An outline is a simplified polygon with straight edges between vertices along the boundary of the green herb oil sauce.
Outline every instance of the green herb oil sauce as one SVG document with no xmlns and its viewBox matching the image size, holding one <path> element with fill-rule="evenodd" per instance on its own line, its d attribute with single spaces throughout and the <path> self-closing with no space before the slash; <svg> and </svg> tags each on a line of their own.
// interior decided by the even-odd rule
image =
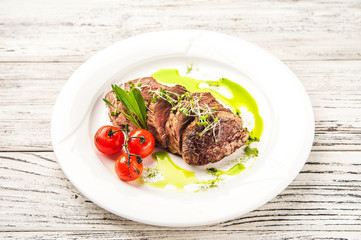
<svg viewBox="0 0 361 240">
<path fill-rule="evenodd" d="M 236 113 L 240 113 L 240 108 L 243 107 L 247 108 L 254 116 L 255 125 L 250 134 L 254 139 L 260 139 L 263 129 L 263 121 L 259 113 L 257 103 L 247 90 L 241 86 L 225 78 L 215 81 L 199 80 L 187 77 L 180 76 L 177 69 L 161 69 L 152 75 L 153 78 L 162 83 L 171 84 L 178 84 L 184 86 L 189 92 L 210 92 L 215 98 L 229 107 Z M 227 171 L 218 170 L 214 168 L 210 171 L 206 171 L 216 177 L 214 180 L 199 180 L 196 176 L 194 172 L 184 169 L 178 166 L 173 162 L 168 154 L 164 152 L 155 152 L 152 156 L 157 163 L 156 169 L 162 174 L 163 179 L 156 182 L 143 182 L 144 184 L 159 188 L 163 188 L 169 184 L 174 186 L 178 190 L 183 191 L 185 186 L 189 184 L 203 184 L 212 187 L 216 186 L 215 183 L 222 180 L 219 176 L 226 174 L 227 175 L 237 175 L 245 169 L 244 164 L 238 163 Z M 200 83 L 205 83 L 212 87 L 224 87 L 232 94 L 232 98 L 227 98 L 211 88 L 199 88 Z"/>
<path fill-rule="evenodd" d="M 157 162 L 156 170 L 162 174 L 163 179 L 156 182 L 141 182 L 144 184 L 152 186 L 158 188 L 163 188 L 169 184 L 173 186 L 178 190 L 183 191 L 185 186 L 189 184 L 203 184 L 204 186 L 208 186 L 215 187 L 215 183 L 222 180 L 217 177 L 224 174 L 231 175 L 236 175 L 243 171 L 245 168 L 243 164 L 239 163 L 235 165 L 227 171 L 215 170 L 217 174 L 210 173 L 218 178 L 210 180 L 199 180 L 196 176 L 194 172 L 184 169 L 180 167 L 173 162 L 168 154 L 164 152 L 157 152 L 152 154 L 153 159 Z"/>
<path fill-rule="evenodd" d="M 188 91 L 193 92 L 209 92 L 218 100 L 226 105 L 232 109 L 234 113 L 240 113 L 240 108 L 243 107 L 247 108 L 249 112 L 253 114 L 255 122 L 255 125 L 250 134 L 253 137 L 260 139 L 263 129 L 263 121 L 259 113 L 258 106 L 255 100 L 247 90 L 241 86 L 225 78 L 215 81 L 199 80 L 187 77 L 180 76 L 177 69 L 161 69 L 152 75 L 153 78 L 162 83 L 171 84 L 178 84 L 184 86 Z M 228 98 L 209 88 L 201 88 L 198 86 L 202 83 L 205 83 L 212 87 L 224 87 L 232 94 L 232 98 Z"/>
<path fill-rule="evenodd" d="M 153 158 L 157 163 L 156 169 L 162 174 L 163 179 L 153 183 L 151 182 L 144 182 L 144 184 L 159 188 L 163 188 L 168 184 L 172 185 L 178 189 L 176 190 L 183 190 L 185 185 L 192 184 L 206 184 L 206 181 L 201 181 L 196 177 L 194 172 L 184 169 L 178 166 L 173 162 L 168 154 L 164 152 L 157 152 L 152 154 Z"/>
</svg>

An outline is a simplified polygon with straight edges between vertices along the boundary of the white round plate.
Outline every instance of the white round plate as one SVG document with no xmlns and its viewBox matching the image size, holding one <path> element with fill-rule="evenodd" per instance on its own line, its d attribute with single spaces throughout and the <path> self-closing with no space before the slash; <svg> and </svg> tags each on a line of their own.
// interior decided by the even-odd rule
<svg viewBox="0 0 361 240">
<path fill-rule="evenodd" d="M 68 80 L 58 97 L 53 114 L 51 127 L 53 147 L 58 161 L 67 177 L 80 192 L 99 206 L 117 215 L 147 224 L 180 227 L 212 224 L 236 218 L 261 206 L 276 196 L 292 182 L 302 168 L 309 155 L 313 141 L 314 131 L 314 117 L 309 99 L 302 85 L 294 74 L 280 61 L 265 51 L 252 44 L 231 36 L 214 32 L 195 30 L 173 30 L 144 34 L 121 41 L 103 50 L 84 63 Z M 178 68 L 182 73 L 192 63 L 195 70 L 193 77 L 210 80 L 217 80 L 222 77 L 226 77 L 246 88 L 257 101 L 264 124 L 264 130 L 260 144 L 260 156 L 252 167 L 228 182 L 223 186 L 209 191 L 194 193 L 179 193 L 156 189 L 148 186 L 137 186 L 118 180 L 108 162 L 93 147 L 93 136 L 97 129 L 105 123 L 109 124 L 104 103 L 102 99 L 110 89 L 110 84 L 147 76 L 162 68 Z"/>
</svg>

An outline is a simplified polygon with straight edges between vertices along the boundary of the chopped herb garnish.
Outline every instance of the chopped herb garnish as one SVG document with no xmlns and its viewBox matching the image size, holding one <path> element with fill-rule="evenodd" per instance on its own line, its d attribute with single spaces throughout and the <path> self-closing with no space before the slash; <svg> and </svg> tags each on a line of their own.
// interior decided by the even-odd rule
<svg viewBox="0 0 361 240">
<path fill-rule="evenodd" d="M 212 167 L 213 168 L 208 168 L 206 169 L 207 173 L 211 174 L 212 175 L 216 176 L 218 171 L 216 168 Z"/>
<path fill-rule="evenodd" d="M 191 64 L 187 66 L 186 74 L 189 74 L 193 69 L 193 64 Z"/>
<path fill-rule="evenodd" d="M 252 143 L 253 142 L 259 142 L 260 141 L 259 138 L 255 137 L 253 137 L 250 135 L 247 142 L 246 141 L 246 145 L 248 145 Z"/>
<path fill-rule="evenodd" d="M 156 176 L 156 172 L 151 172 L 147 174 L 146 177 L 147 178 L 154 178 Z"/>
<path fill-rule="evenodd" d="M 259 152 L 258 153 L 258 149 L 256 148 L 251 148 L 248 146 L 246 146 L 244 150 L 244 152 L 245 156 L 252 157 L 257 157 Z"/>
<path fill-rule="evenodd" d="M 219 179 L 216 179 L 209 182 L 211 183 L 203 185 L 202 185 L 200 189 L 201 191 L 205 191 L 211 188 L 215 188 L 219 186 L 215 183 L 219 181 Z"/>
<path fill-rule="evenodd" d="M 116 117 L 121 113 L 117 112 L 111 112 L 111 116 L 116 116 Z"/>
</svg>

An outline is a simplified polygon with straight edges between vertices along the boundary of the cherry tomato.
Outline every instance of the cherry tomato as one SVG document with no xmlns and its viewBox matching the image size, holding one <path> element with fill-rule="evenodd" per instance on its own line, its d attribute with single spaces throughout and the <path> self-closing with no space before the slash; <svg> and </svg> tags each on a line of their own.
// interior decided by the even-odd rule
<svg viewBox="0 0 361 240">
<path fill-rule="evenodd" d="M 133 156 L 130 156 L 130 167 L 127 162 L 128 158 L 128 155 L 129 154 L 125 153 L 118 157 L 118 158 L 115 163 L 115 171 L 119 178 L 124 181 L 132 181 L 138 178 L 141 174 L 143 170 L 143 163 L 141 163 L 141 158 L 139 162 L 138 163 L 137 157 Z"/>
<path fill-rule="evenodd" d="M 142 144 L 139 138 L 134 138 L 129 140 L 129 152 L 137 155 L 141 155 L 142 159 L 150 155 L 154 149 L 155 145 L 155 140 L 151 133 L 149 131 L 142 129 L 136 129 L 129 134 L 129 137 L 144 137 L 146 141 Z"/>
<path fill-rule="evenodd" d="M 124 142 L 124 136 L 123 132 L 119 130 L 119 128 L 112 126 L 107 125 L 102 127 L 98 129 L 94 137 L 94 142 L 97 149 L 104 154 L 114 154 L 119 152 L 122 150 Z"/>
</svg>

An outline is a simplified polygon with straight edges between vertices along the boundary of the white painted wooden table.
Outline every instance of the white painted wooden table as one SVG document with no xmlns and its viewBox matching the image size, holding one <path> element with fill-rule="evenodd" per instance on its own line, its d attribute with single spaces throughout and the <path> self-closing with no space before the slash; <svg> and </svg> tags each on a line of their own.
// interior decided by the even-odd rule
<svg viewBox="0 0 361 240">
<path fill-rule="evenodd" d="M 29 1 L 1 0 L 0 5 L 0 221 L 0 239 L 115 239 L 122 238 L 157 239 L 161 238 L 180 239 L 250 239 L 310 239 L 361 239 L 361 1 L 320 1 L 259 1 L 245 2 L 233 0 L 204 1 L 129 0 L 81 1 Z M 257 210 L 233 220 L 210 226 L 187 228 L 164 228 L 145 225 L 116 216 L 98 207 L 79 193 L 63 174 L 52 151 L 50 132 L 51 113 L 57 95 L 71 74 L 84 61 L 100 50 L 120 40 L 148 31 L 185 28 L 204 29 L 231 34 L 254 43 L 267 50 L 285 62 L 296 74 L 302 82 L 312 100 L 316 121 L 316 132 L 312 152 L 302 171 L 289 187 L 268 203 Z"/>
</svg>

